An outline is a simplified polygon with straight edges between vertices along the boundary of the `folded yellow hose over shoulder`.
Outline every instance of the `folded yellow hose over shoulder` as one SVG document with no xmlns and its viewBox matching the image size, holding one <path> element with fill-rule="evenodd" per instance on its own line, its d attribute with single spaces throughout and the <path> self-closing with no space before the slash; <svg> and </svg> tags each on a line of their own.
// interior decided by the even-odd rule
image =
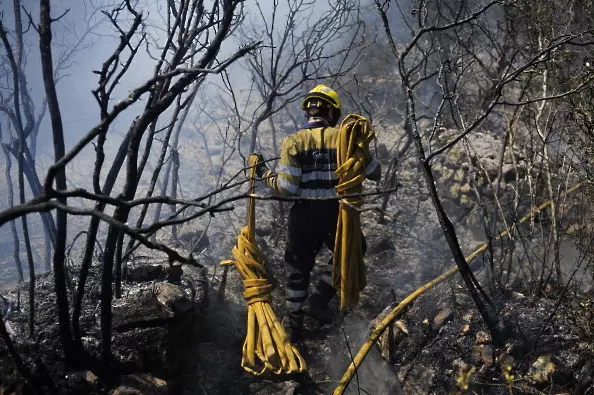
<svg viewBox="0 0 594 395">
<path fill-rule="evenodd" d="M 261 375 L 266 373 L 283 374 L 301 373 L 306 371 L 306 364 L 299 352 L 290 342 L 286 333 L 271 307 L 271 286 L 267 279 L 267 272 L 264 259 L 255 241 L 255 199 L 248 198 L 248 225 L 241 230 L 237 244 L 232 250 L 233 260 L 221 261 L 222 265 L 234 265 L 243 278 L 244 286 L 243 296 L 248 305 L 247 332 L 243 347 L 242 366 L 245 370 L 255 375 Z M 251 155 L 248 161 L 250 168 L 250 194 L 253 194 L 255 183 L 255 171 L 259 156 Z"/>
<path fill-rule="evenodd" d="M 361 206 L 363 200 L 359 197 L 345 197 L 340 200 L 339 212 L 333 259 L 333 285 L 340 293 L 340 307 L 342 311 L 356 304 L 359 298 L 359 294 L 366 284 L 365 272 L 362 249 L 362 237 L 360 221 L 360 213 L 357 209 Z M 369 143 L 374 137 L 374 132 L 368 120 L 360 115 L 350 114 L 341 123 L 337 148 L 337 170 L 338 184 L 336 188 L 338 196 L 357 194 L 362 193 L 362 184 L 365 178 L 364 170 L 371 159 L 369 152 Z"/>
</svg>

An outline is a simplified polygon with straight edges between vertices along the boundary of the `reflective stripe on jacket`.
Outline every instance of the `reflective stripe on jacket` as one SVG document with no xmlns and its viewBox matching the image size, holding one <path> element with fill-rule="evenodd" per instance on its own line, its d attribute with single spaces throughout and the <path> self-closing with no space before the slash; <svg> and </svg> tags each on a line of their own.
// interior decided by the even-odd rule
<svg viewBox="0 0 594 395">
<path fill-rule="evenodd" d="M 329 197 L 336 196 L 335 188 L 338 182 L 335 172 L 337 168 L 337 156 L 336 147 L 340 129 L 334 127 L 322 126 L 318 123 L 306 124 L 306 128 L 300 130 L 290 135 L 283 141 L 277 175 L 269 169 L 264 175 L 265 182 L 271 189 L 283 195 L 289 196 L 314 197 Z M 363 171 L 368 179 L 379 180 L 381 175 L 381 168 L 378 161 L 373 157 Z"/>
</svg>

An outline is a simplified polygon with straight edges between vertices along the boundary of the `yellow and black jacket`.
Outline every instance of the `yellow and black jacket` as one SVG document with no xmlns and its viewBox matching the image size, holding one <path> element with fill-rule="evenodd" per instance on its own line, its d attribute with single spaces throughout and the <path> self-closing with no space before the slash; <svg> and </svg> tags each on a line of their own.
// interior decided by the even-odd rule
<svg viewBox="0 0 594 395">
<path fill-rule="evenodd" d="M 339 128 L 330 127 L 324 122 L 313 122 L 306 124 L 304 128 L 290 135 L 283 141 L 280 160 L 277 175 L 269 169 L 264 175 L 264 180 L 271 189 L 283 195 L 290 196 L 313 197 L 327 197 L 336 196 L 335 188 L 338 182 L 335 172 L 337 168 L 337 157 L 336 146 L 339 134 Z M 373 180 L 379 180 L 381 175 L 381 168 L 379 162 L 371 156 L 364 171 L 367 178 Z"/>
</svg>

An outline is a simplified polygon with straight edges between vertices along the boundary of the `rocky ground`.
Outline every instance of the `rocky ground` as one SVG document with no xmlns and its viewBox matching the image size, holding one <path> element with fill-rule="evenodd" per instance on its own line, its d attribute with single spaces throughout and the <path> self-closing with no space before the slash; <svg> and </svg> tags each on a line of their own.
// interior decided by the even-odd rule
<svg viewBox="0 0 594 395">
<path fill-rule="evenodd" d="M 408 227 L 408 234 L 401 233 L 405 226 L 378 225 L 376 214 L 363 215 L 369 247 L 366 260 L 369 286 L 364 290 L 359 306 L 344 316 L 336 314 L 332 325 L 321 325 L 310 319 L 306 320 L 307 338 L 297 346 L 309 365 L 309 375 L 303 377 L 257 378 L 243 372 L 240 363 L 246 316 L 240 276 L 232 269 L 229 273 L 223 299 L 219 293 L 223 270 L 205 259 L 206 270 L 185 266 L 171 269 L 164 260 L 153 255 L 139 253 L 129 273 L 131 281 L 124 286 L 124 297 L 114 303 L 114 350 L 122 374 L 110 385 L 105 385 L 92 373 L 62 366 L 50 278 L 38 281 L 37 324 L 38 330 L 34 344 L 26 340 L 26 300 L 21 296 L 21 314 L 14 312 L 8 322 L 22 353 L 37 356 L 26 360 L 31 364 L 48 370 L 57 393 L 176 394 L 331 394 L 351 360 L 349 350 L 355 354 L 381 315 L 421 284 L 445 271 L 451 262 L 444 247 L 433 229 Z M 398 394 L 401 387 L 409 394 L 464 392 L 466 386 L 476 393 L 509 393 L 510 384 L 513 393 L 588 393 L 593 390 L 594 349 L 591 334 L 584 329 L 592 325 L 592 300 L 583 295 L 579 305 L 561 305 L 534 345 L 534 340 L 555 307 L 557 294 L 552 291 L 548 298 L 535 299 L 511 291 L 500 300 L 504 327 L 509 338 L 501 344 L 494 343 L 489 337 L 477 311 L 457 276 L 418 299 L 383 337 L 364 362 L 347 393 Z M 273 306 L 279 316 L 283 315 L 283 257 L 284 233 L 276 233 L 272 222 L 262 220 L 258 228 L 259 244 L 266 257 L 273 285 Z M 99 350 L 97 296 L 98 271 L 93 271 L 83 321 L 86 348 L 92 351 Z M 3 346 L 0 350 L 4 389 L 14 383 L 11 362 Z M 216 241 L 222 250 L 231 249 L 234 237 L 228 236 Z M 260 206 L 259 213 L 275 211 L 272 203 Z M 3 293 L 8 300 L 16 298 L 15 289 Z M 393 239 L 408 239 L 396 249 Z M 319 262 L 325 262 L 329 255 L 328 250 L 320 255 Z M 419 210 L 415 215 L 421 221 L 425 211 Z M 469 249 L 480 243 L 472 239 Z M 338 308 L 336 299 L 332 304 L 333 312 Z"/>
<path fill-rule="evenodd" d="M 130 265 L 122 297 L 113 303 L 114 352 L 119 374 L 112 383 L 105 382 L 86 369 L 63 366 L 50 277 L 41 277 L 37 283 L 37 331 L 33 341 L 27 339 L 26 287 L 20 290 L 20 310 L 15 308 L 18 298 L 17 286 L 0 290 L 0 307 L 10 331 L 22 355 L 40 377 L 49 376 L 56 393 L 105 394 L 331 394 L 352 358 L 384 313 L 420 286 L 454 265 L 413 162 L 407 161 L 399 174 L 400 190 L 390 198 L 385 224 L 378 224 L 379 214 L 373 210 L 361 214 L 368 247 L 366 259 L 368 284 L 357 307 L 345 315 L 338 315 L 338 300 L 332 301 L 333 323 L 325 326 L 307 318 L 305 340 L 296 344 L 309 366 L 309 374 L 301 377 L 254 377 L 242 371 L 240 363 L 246 324 L 246 306 L 241 296 L 243 288 L 240 276 L 233 268 L 229 271 L 223 297 L 220 293 L 223 273 L 218 260 L 228 259 L 244 220 L 240 212 L 218 216 L 209 230 L 209 240 L 200 237 L 205 221 L 181 229 L 179 249 L 195 251 L 204 268 L 170 267 L 167 260 L 150 251 L 139 249 Z M 502 329 L 507 337 L 499 343 L 490 338 L 480 317 L 457 275 L 417 299 L 384 335 L 362 365 L 347 392 L 353 394 L 406 394 L 453 393 L 504 394 L 581 394 L 594 393 L 594 317 L 593 293 L 570 291 L 558 306 L 560 291 L 550 288 L 542 298 L 533 298 L 522 288 L 511 289 L 494 299 L 501 309 Z M 448 214 L 452 215 L 463 250 L 468 254 L 482 244 L 480 217 L 466 170 L 473 161 L 459 149 L 435 166 Z M 266 258 L 273 290 L 273 307 L 280 319 L 284 313 L 284 251 L 287 207 L 274 202 L 258 203 L 257 241 Z M 99 271 L 95 265 L 89 281 L 82 320 L 85 347 L 95 354 L 99 349 Z M 21 392 L 12 361 L 4 345 L 0 342 L 0 394 Z M 481 188 L 486 188 L 493 177 L 494 156 L 486 166 Z M 507 161 L 503 176 L 512 180 L 517 172 Z M 485 273 L 480 262 L 475 266 L 480 281 L 485 282 Z M 330 252 L 324 250 L 317 259 L 320 264 L 327 262 Z M 160 235 L 162 243 L 175 244 L 169 235 Z M 369 198 L 369 206 L 377 207 L 382 199 Z M 582 290 L 592 289 L 585 275 L 586 285 Z M 72 278 L 76 278 L 77 267 L 72 267 Z"/>
</svg>

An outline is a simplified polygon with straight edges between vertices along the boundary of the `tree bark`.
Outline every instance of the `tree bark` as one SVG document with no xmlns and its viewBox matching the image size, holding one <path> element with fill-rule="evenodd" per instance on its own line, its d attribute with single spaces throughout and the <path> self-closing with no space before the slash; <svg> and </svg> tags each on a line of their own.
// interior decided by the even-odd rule
<svg viewBox="0 0 594 395">
<path fill-rule="evenodd" d="M 65 150 L 62 120 L 53 75 L 51 18 L 50 13 L 50 0 L 40 0 L 40 19 L 39 28 L 41 61 L 44 84 L 50 115 L 53 135 L 54 155 L 56 162 L 65 155 Z M 67 232 L 67 213 L 58 210 L 56 216 L 57 227 L 55 247 L 53 260 L 54 280 L 61 340 L 67 360 L 72 361 L 73 357 L 74 346 L 70 324 L 69 315 L 68 298 L 66 285 L 65 260 L 65 255 Z M 63 167 L 57 170 L 55 181 L 57 190 L 66 190 L 66 184 L 65 169 Z M 61 197 L 57 199 L 61 204 L 67 205 L 67 199 Z"/>
<path fill-rule="evenodd" d="M 28 367 L 24 363 L 17 351 L 7 330 L 3 319 L 0 316 L 0 338 L 2 338 L 7 348 L 15 363 L 17 369 L 21 376 L 25 378 L 29 383 L 33 382 L 31 373 Z"/>
<path fill-rule="evenodd" d="M 171 150 L 177 150 L 179 142 L 179 135 L 181 131 L 182 126 L 186 119 L 190 108 L 197 94 L 199 88 L 202 82 L 202 80 L 196 84 L 187 104 L 178 123 L 175 127 L 175 130 L 173 134 L 173 141 L 171 145 Z M 160 192 L 161 196 L 166 195 L 169 181 L 169 176 L 171 171 L 172 161 L 172 156 L 167 163 L 166 168 L 164 172 L 164 178 L 162 183 Z M 156 204 L 153 220 L 155 222 L 159 220 L 162 208 L 162 204 Z M 153 240 L 156 240 L 156 232 L 153 236 Z M 168 137 L 167 141 L 170 139 Z"/>
<path fill-rule="evenodd" d="M 429 193 L 434 208 L 444 235 L 459 271 L 472 298 L 483 319 L 488 327 L 495 343 L 501 342 L 504 339 L 497 327 L 497 318 L 493 317 L 491 313 L 483 302 L 479 293 L 478 283 L 466 261 L 457 238 L 455 230 L 440 201 L 430 164 L 426 159 L 425 152 L 419 131 L 416 126 L 416 119 L 413 92 L 408 86 L 408 82 L 405 75 L 401 74 L 403 81 L 403 85 L 407 94 L 407 117 L 411 122 L 410 136 L 416 147 L 418 158 Z"/>
<path fill-rule="evenodd" d="M 8 209 L 12 208 L 14 204 L 14 192 L 11 174 L 12 162 L 7 148 L 2 142 L 2 137 L 1 124 L 0 127 L 0 142 L 4 151 L 6 160 L 5 175 L 7 181 L 8 199 Z M 13 236 L 13 255 L 18 276 L 19 283 L 24 281 L 23 269 L 20 257 L 20 242 L 17 231 L 15 221 L 11 221 L 11 232 Z"/>
<path fill-rule="evenodd" d="M 147 192 L 145 196 L 148 197 L 152 197 L 158 180 L 158 178 L 165 161 L 169 146 L 169 141 L 175 126 L 173 122 L 167 129 L 166 135 L 163 141 L 163 145 L 161 149 L 160 155 L 155 168 L 152 174 L 150 184 Z M 148 212 L 149 204 L 144 204 L 136 224 L 137 227 L 142 227 L 145 218 Z M 126 247 L 126 251 L 124 255 L 127 256 L 132 250 L 134 243 L 134 239 L 130 238 Z M 176 120 L 181 110 L 181 106 L 177 106 L 171 118 L 172 120 Z M 194 92 L 193 92 L 187 105 L 189 106 L 192 102 L 198 89 L 195 88 Z M 123 271 L 125 276 L 125 268 L 124 266 Z"/>
<path fill-rule="evenodd" d="M 179 180 L 179 170 L 180 166 L 179 153 L 178 151 L 173 151 L 171 157 L 173 165 L 172 176 L 171 193 L 171 197 L 175 200 L 177 197 L 177 192 Z M 174 224 L 171 228 L 173 240 L 178 240 L 178 226 Z M 171 215 L 175 215 L 176 211 L 176 205 L 170 205 Z"/>
<path fill-rule="evenodd" d="M 23 170 L 23 156 L 25 143 L 25 134 L 21 110 L 21 94 L 25 91 L 22 87 L 20 67 L 20 60 L 22 48 L 22 37 L 19 19 L 16 23 L 17 33 L 17 43 L 16 60 L 12 52 L 3 26 L 0 26 L 0 35 L 6 49 L 11 66 L 14 90 L 13 103 L 16 122 L 15 126 L 18 132 L 18 153 L 17 157 L 18 169 L 19 195 L 20 203 L 24 204 L 25 200 L 25 196 Z M 34 265 L 30 243 L 26 215 L 21 217 L 23 230 L 23 235 L 27 254 L 30 280 L 29 289 L 29 301 L 30 309 L 29 333 L 32 337 L 34 333 L 34 302 L 35 298 L 34 291 L 34 282 L 35 278 Z M 18 6 L 16 0 L 13 4 L 15 8 Z M 29 118 L 28 112 L 24 111 L 28 120 Z"/>
<path fill-rule="evenodd" d="M 124 233 L 120 232 L 118 236 L 116 248 L 115 263 L 115 298 L 119 299 L 122 295 L 122 285 L 121 287 L 122 279 L 122 251 L 123 247 Z"/>
<path fill-rule="evenodd" d="M 72 318 L 75 341 L 78 346 L 82 347 L 80 324 L 80 317 L 85 287 L 95 248 L 95 243 L 99 229 L 100 221 L 97 217 L 92 217 L 87 232 L 87 236 L 79 277 L 74 305 Z M 109 196 L 117 179 L 118 175 L 126 157 L 126 150 L 130 137 L 129 133 L 124 139 L 117 152 L 104 183 L 103 187 L 99 192 Z M 95 188 L 97 190 L 100 177 L 100 173 L 104 160 L 103 148 L 106 135 L 106 131 L 99 134 L 97 149 L 97 155 L 93 177 Z M 105 208 L 105 203 L 96 203 L 95 209 L 102 212 Z"/>
</svg>

